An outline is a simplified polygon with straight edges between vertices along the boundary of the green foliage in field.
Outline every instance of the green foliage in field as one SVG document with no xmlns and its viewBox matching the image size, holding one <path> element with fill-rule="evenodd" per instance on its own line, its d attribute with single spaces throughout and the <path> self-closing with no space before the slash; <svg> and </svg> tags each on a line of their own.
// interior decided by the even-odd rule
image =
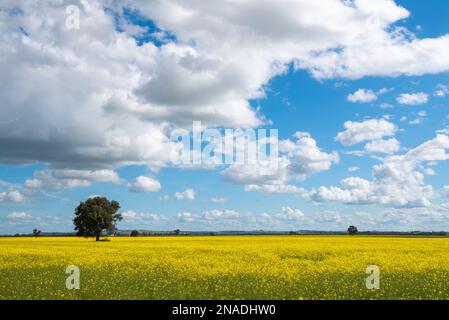
<svg viewBox="0 0 449 320">
<path fill-rule="evenodd" d="M 341 237 L 284 236 L 236 237 L 215 237 L 187 237 L 111 238 L 111 242 L 96 242 L 90 239 L 74 238 L 0 238 L 0 299 L 6 299 L 449 299 L 449 238 Z M 367 276 L 365 272 L 368 265 L 376 265 L 381 269 L 380 290 L 368 290 L 365 283 Z M 65 269 L 70 265 L 79 266 L 81 274 L 80 280 L 81 290 L 67 290 Z"/>
</svg>

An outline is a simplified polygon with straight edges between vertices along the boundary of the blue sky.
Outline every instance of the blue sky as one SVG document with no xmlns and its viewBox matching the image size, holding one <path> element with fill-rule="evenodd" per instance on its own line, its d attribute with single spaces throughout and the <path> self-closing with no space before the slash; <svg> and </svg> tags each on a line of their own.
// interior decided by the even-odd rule
<svg viewBox="0 0 449 320">
<path fill-rule="evenodd" d="M 181 230 L 345 230 L 351 223 L 363 230 L 449 230 L 449 42 L 448 3 L 443 1 L 380 1 L 375 4 L 362 0 L 344 3 L 336 0 L 325 0 L 320 6 L 311 2 L 289 0 L 284 3 L 263 3 L 259 6 L 251 1 L 241 7 L 227 2 L 205 5 L 195 1 L 188 9 L 179 0 L 169 4 L 137 2 L 132 7 L 125 1 L 93 2 L 89 5 L 75 3 L 80 11 L 80 27 L 74 31 L 66 26 L 66 5 L 16 5 L 12 0 L 0 5 L 0 30 L 6 40 L 0 46 L 3 53 L 0 95 L 2 103 L 0 174 L 0 234 L 27 233 L 36 227 L 45 231 L 72 231 L 73 210 L 78 203 L 94 195 L 101 195 L 120 202 L 124 219 L 118 226 L 124 229 Z M 260 168 L 234 165 L 229 166 L 184 168 L 171 164 L 166 153 L 175 147 L 168 139 L 168 132 L 175 127 L 190 128 L 193 121 L 201 121 L 205 126 L 224 128 L 269 128 L 278 130 L 281 143 L 281 158 L 287 164 L 270 177 L 250 176 Z M 268 13 L 270 27 L 264 22 Z"/>
</svg>

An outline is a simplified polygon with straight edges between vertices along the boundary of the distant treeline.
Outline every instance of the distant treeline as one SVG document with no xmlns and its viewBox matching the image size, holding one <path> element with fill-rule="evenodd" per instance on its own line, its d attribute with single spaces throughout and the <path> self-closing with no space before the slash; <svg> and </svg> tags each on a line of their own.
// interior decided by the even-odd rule
<svg viewBox="0 0 449 320">
<path fill-rule="evenodd" d="M 178 230 L 170 231 L 159 231 L 137 230 L 119 230 L 110 235 L 105 234 L 104 236 L 129 237 L 131 236 L 138 237 L 163 236 L 221 236 L 246 235 L 250 236 L 263 235 L 347 235 L 347 232 L 341 231 L 314 231 L 310 230 L 288 231 L 265 231 L 261 230 L 255 231 L 219 231 L 215 232 L 199 231 L 182 231 Z M 449 232 L 420 232 L 422 231 L 404 232 L 363 231 L 358 233 L 358 235 L 389 236 L 437 236 L 442 237 L 449 236 Z M 77 237 L 76 233 L 48 232 L 41 232 L 38 237 Z M 0 237 L 37 237 L 33 234 L 16 234 L 14 235 L 4 235 Z"/>
</svg>

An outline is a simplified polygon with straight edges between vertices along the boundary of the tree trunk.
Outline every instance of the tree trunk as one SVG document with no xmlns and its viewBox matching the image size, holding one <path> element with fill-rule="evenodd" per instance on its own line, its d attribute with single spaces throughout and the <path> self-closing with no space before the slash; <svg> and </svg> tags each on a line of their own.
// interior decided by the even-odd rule
<svg viewBox="0 0 449 320">
<path fill-rule="evenodd" d="M 100 239 L 100 235 L 97 235 L 96 237 L 96 241 L 99 241 Z"/>
</svg>

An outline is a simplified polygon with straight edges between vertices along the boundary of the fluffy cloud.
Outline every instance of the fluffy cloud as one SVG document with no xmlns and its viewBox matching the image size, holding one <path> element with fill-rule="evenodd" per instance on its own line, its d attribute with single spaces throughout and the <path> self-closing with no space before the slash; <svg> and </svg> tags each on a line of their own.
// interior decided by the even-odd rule
<svg viewBox="0 0 449 320">
<path fill-rule="evenodd" d="M 393 138 L 392 139 L 386 140 L 376 140 L 366 144 L 365 146 L 365 150 L 369 153 L 376 153 L 393 154 L 400 150 L 400 143 L 397 139 Z"/>
<path fill-rule="evenodd" d="M 13 212 L 9 214 L 8 213 L 8 218 L 12 220 L 22 220 L 31 218 L 33 217 L 29 214 L 25 212 Z"/>
<path fill-rule="evenodd" d="M 38 189 L 43 187 L 44 185 L 43 181 L 39 179 L 27 179 L 24 184 L 25 187 L 29 189 Z"/>
<path fill-rule="evenodd" d="M 393 76 L 401 74 L 415 75 L 445 71 L 449 68 L 449 63 L 444 59 L 449 47 L 449 38 L 445 36 L 433 39 L 418 39 L 409 31 L 403 28 L 392 26 L 400 20 L 406 18 L 411 14 L 391 0 L 382 0 L 374 2 L 367 0 L 345 1 L 333 0 L 313 1 L 282 0 L 274 3 L 269 1 L 246 1 L 242 3 L 231 1 L 212 1 L 206 5 L 198 0 L 187 6 L 179 0 L 168 3 L 148 3 L 144 9 L 146 14 L 157 20 L 160 25 L 174 32 L 181 41 L 194 41 L 200 47 L 212 48 L 215 52 L 232 53 L 232 57 L 241 57 L 245 53 L 249 64 L 253 66 L 263 60 L 284 62 L 293 59 L 297 68 L 307 69 L 317 78 L 345 77 L 357 78 L 369 75 L 388 75 Z M 266 69 L 257 71 L 259 76 Z M 426 63 L 415 63 L 418 61 L 426 61 Z M 270 21 L 268 28 L 266 21 Z"/>
<path fill-rule="evenodd" d="M 175 198 L 180 201 L 185 200 L 191 201 L 195 200 L 195 195 L 196 197 L 195 191 L 192 189 L 187 189 L 184 191 L 180 192 L 176 192 L 175 194 Z"/>
<path fill-rule="evenodd" d="M 321 151 L 316 142 L 309 134 L 299 132 L 295 134 L 296 142 L 289 140 L 284 140 L 280 142 L 280 152 L 285 154 L 287 158 L 290 162 L 288 175 L 296 180 L 304 180 L 310 176 L 321 172 L 329 170 L 332 165 L 339 162 L 339 157 L 336 152 L 328 153 Z"/>
<path fill-rule="evenodd" d="M 387 120 L 381 119 L 373 119 L 362 122 L 356 122 L 348 121 L 344 123 L 345 131 L 338 133 L 335 139 L 344 145 L 349 146 L 361 143 L 362 142 L 371 141 L 381 139 L 384 137 L 392 136 L 396 133 L 397 129 L 395 125 Z"/>
<path fill-rule="evenodd" d="M 219 210 L 213 210 L 211 211 L 207 211 L 203 213 L 203 215 L 204 219 L 208 220 L 227 219 L 234 219 L 239 218 L 240 214 L 239 212 L 232 210 L 223 210 L 225 211 Z"/>
<path fill-rule="evenodd" d="M 223 176 L 230 181 L 241 184 L 249 184 L 260 185 L 264 184 L 277 185 L 281 184 L 287 180 L 287 173 L 290 162 L 286 157 L 276 158 L 277 159 L 258 161 L 253 164 L 244 164 L 234 163 L 222 172 Z"/>
<path fill-rule="evenodd" d="M 288 220 L 296 220 L 301 219 L 304 217 L 304 213 L 301 210 L 297 209 L 292 209 L 291 207 L 285 206 L 287 207 L 282 207 L 282 214 L 279 216 Z"/>
<path fill-rule="evenodd" d="M 380 106 L 381 109 L 390 109 L 394 107 L 392 104 L 386 103 L 381 103 Z"/>
<path fill-rule="evenodd" d="M 0 202 L 2 202 L 7 201 L 5 202 L 19 203 L 23 202 L 25 199 L 25 197 L 20 191 L 16 190 L 11 190 L 13 191 L 1 192 L 0 193 Z"/>
<path fill-rule="evenodd" d="M 245 228 L 248 226 L 249 218 L 252 214 L 242 214 L 237 211 L 228 209 L 226 210 L 220 210 L 214 209 L 197 214 L 189 212 L 180 212 L 176 215 L 177 220 L 173 221 L 174 226 L 180 223 L 184 223 L 190 225 L 194 223 L 197 227 L 201 225 L 200 230 L 206 230 L 213 226 L 221 230 L 230 226 L 234 226 L 240 228 L 244 227 Z"/>
<path fill-rule="evenodd" d="M 240 230 L 254 230 L 254 228 L 260 228 L 272 230 L 279 227 L 281 228 L 285 227 L 290 228 L 292 224 L 303 219 L 303 213 L 299 210 L 286 207 L 282 209 L 282 213 L 274 214 L 263 213 L 257 214 L 249 212 L 243 213 L 233 210 L 213 210 L 205 211 L 199 214 L 195 214 L 190 212 L 181 212 L 177 214 L 177 221 L 174 221 L 173 224 L 185 223 L 189 225 L 190 229 L 193 223 L 197 226 L 201 226 L 202 230 L 206 230 L 212 227 L 218 230 L 225 230 L 230 227 L 239 229 Z"/>
<path fill-rule="evenodd" d="M 341 181 L 342 187 L 322 187 L 313 190 L 304 196 L 316 202 L 342 202 L 348 204 L 377 204 L 386 206 L 401 207 L 418 207 L 429 206 L 432 198 L 434 194 L 432 186 L 425 184 L 425 169 L 422 168 L 422 163 L 449 160 L 449 137 L 445 135 L 437 135 L 437 137 L 424 143 L 416 148 L 409 150 L 405 155 L 390 156 L 384 159 L 382 163 L 373 167 L 373 173 L 374 179 L 370 181 L 357 177 L 351 177 Z"/>
<path fill-rule="evenodd" d="M 160 182 L 150 177 L 144 176 L 138 176 L 134 182 L 129 184 L 128 186 L 130 192 L 141 193 L 156 192 L 160 191 L 161 187 L 161 186 Z"/>
<path fill-rule="evenodd" d="M 422 124 L 424 120 L 427 115 L 427 112 L 425 111 L 421 111 L 418 113 L 418 117 L 416 119 L 409 121 L 409 124 L 412 125 L 418 125 Z"/>
<path fill-rule="evenodd" d="M 336 211 L 329 211 L 321 209 L 313 214 L 305 215 L 300 210 L 285 206 L 281 208 L 279 213 L 265 213 L 240 212 L 233 210 L 212 210 L 195 213 L 187 211 L 180 212 L 175 215 L 146 213 L 129 210 L 123 213 L 124 219 L 120 224 L 120 228 L 147 228 L 151 230 L 155 228 L 179 228 L 187 230 L 229 230 L 228 228 L 235 230 L 253 230 L 257 229 L 270 230 L 291 230 L 298 227 L 306 229 L 333 229 L 342 230 L 351 224 L 371 230 L 375 228 L 394 230 L 401 230 L 410 231 L 410 227 L 422 230 L 439 230 L 444 229 L 443 225 L 447 226 L 448 212 L 448 204 L 441 205 L 430 205 L 426 207 L 413 208 L 407 207 L 382 209 L 376 208 L 373 212 L 363 211 L 355 211 L 350 210 L 347 214 L 343 215 Z M 32 219 L 19 219 L 14 222 L 24 222 Z"/>
<path fill-rule="evenodd" d="M 355 92 L 347 96 L 347 100 L 350 102 L 357 103 L 368 103 L 377 100 L 377 96 L 375 92 L 372 90 L 360 89 Z"/>
<path fill-rule="evenodd" d="M 139 83 L 139 73 L 135 70 L 142 69 L 151 61 L 155 47 L 150 44 L 138 47 L 134 40 L 114 31 L 114 23 L 97 2 L 83 2 L 82 28 L 76 31 L 65 29 L 65 2 L 40 1 L 18 5 L 5 0 L 2 4 L 0 30 L 5 36 L 0 49 L 4 58 L 0 61 L 3 81 L 8 84 L 0 89 L 0 95 L 4 104 L 3 110 L 6 124 L 2 126 L 0 144 L 10 151 L 1 155 L 1 161 L 25 163 L 32 161 L 39 161 L 65 167 L 105 167 L 128 162 L 150 162 L 155 159 L 149 153 L 153 150 L 160 151 L 158 147 L 163 141 L 162 126 L 143 122 L 132 116 L 121 117 L 111 111 L 124 104 L 131 108 L 141 106 L 131 91 Z M 22 94 L 20 98 L 11 93 L 16 90 Z M 11 13 L 12 8 L 21 14 Z M 158 161 L 163 154 L 157 154 Z M 22 52 L 18 56 L 13 52 Z M 152 148 L 148 148 L 152 139 Z"/>
<path fill-rule="evenodd" d="M 449 94 L 449 86 L 445 85 L 439 84 L 436 89 L 434 95 L 438 97 L 444 98 L 445 97 Z"/>
<path fill-rule="evenodd" d="M 411 15 L 408 11 L 391 0 L 365 0 L 345 1 L 335 0 L 227 1 L 164 1 L 94 0 L 81 2 L 81 29 L 72 31 L 65 27 L 65 7 L 74 1 L 24 1 L 3 0 L 0 6 L 0 53 L 2 117 L 3 121 L 0 131 L 1 163 L 45 162 L 57 168 L 96 169 L 110 169 L 131 164 L 142 164 L 157 167 L 169 165 L 170 155 L 175 146 L 167 138 L 170 125 L 184 126 L 194 120 L 200 120 L 207 125 L 254 127 L 264 122 L 263 116 L 250 106 L 249 100 L 265 96 L 264 88 L 272 78 L 287 71 L 291 63 L 297 69 L 307 70 L 316 78 L 412 75 L 449 71 L 449 36 L 419 39 L 409 31 L 396 26 L 398 21 Z M 153 34 L 140 37 L 145 31 L 123 13 L 125 7 L 142 19 L 149 19 L 160 28 Z M 136 41 L 135 37 L 153 40 L 149 42 Z"/>
<path fill-rule="evenodd" d="M 252 191 L 257 191 L 265 193 L 274 194 L 281 193 L 300 194 L 298 195 L 304 194 L 305 190 L 294 185 L 284 184 L 284 182 L 278 182 L 280 183 L 272 184 L 263 184 L 259 185 L 255 184 L 249 184 L 245 186 L 245 191 L 249 192 Z"/>
<path fill-rule="evenodd" d="M 167 217 L 165 215 L 159 214 L 150 213 L 138 212 L 131 210 L 129 210 L 122 213 L 122 218 L 123 216 L 124 223 L 131 224 L 139 224 L 144 223 L 166 221 Z"/>
<path fill-rule="evenodd" d="M 447 185 L 443 187 L 442 191 L 445 196 L 449 197 L 449 185 Z"/>
<path fill-rule="evenodd" d="M 313 216 L 312 219 L 314 223 L 321 225 L 333 226 L 345 223 L 345 219 L 343 218 L 339 212 L 329 211 L 324 211 L 326 212 L 319 213 Z M 349 223 L 346 223 L 345 228 L 346 226 Z"/>
<path fill-rule="evenodd" d="M 182 221 L 190 223 L 195 221 L 195 215 L 193 213 L 189 212 L 181 212 L 177 214 L 179 215 L 178 216 Z"/>
<path fill-rule="evenodd" d="M 424 104 L 428 102 L 428 94 L 424 93 L 416 93 L 412 94 L 405 93 L 401 94 L 397 97 L 397 101 L 399 104 L 406 105 L 420 105 Z"/>
<path fill-rule="evenodd" d="M 210 201 L 214 203 L 225 203 L 227 200 L 227 198 L 211 198 Z"/>
<path fill-rule="evenodd" d="M 46 170 L 42 170 L 35 173 L 35 178 L 26 180 L 24 186 L 29 189 L 40 189 L 40 188 L 61 190 L 67 188 L 88 187 L 94 182 L 108 182 L 117 184 L 122 182 L 119 176 L 114 170 L 84 170 L 62 169 L 50 169 Z"/>
<path fill-rule="evenodd" d="M 279 146 L 279 158 L 262 161 L 253 164 L 234 164 L 223 171 L 223 175 L 231 181 L 246 185 L 246 191 L 252 191 L 257 190 L 272 193 L 300 193 L 302 190 L 287 183 L 291 180 L 302 181 L 313 175 L 330 169 L 332 165 L 339 162 L 339 156 L 336 152 L 328 153 L 321 151 L 316 142 L 308 133 L 298 132 L 295 135 L 296 141 L 292 141 L 288 139 L 280 141 Z"/>
</svg>

